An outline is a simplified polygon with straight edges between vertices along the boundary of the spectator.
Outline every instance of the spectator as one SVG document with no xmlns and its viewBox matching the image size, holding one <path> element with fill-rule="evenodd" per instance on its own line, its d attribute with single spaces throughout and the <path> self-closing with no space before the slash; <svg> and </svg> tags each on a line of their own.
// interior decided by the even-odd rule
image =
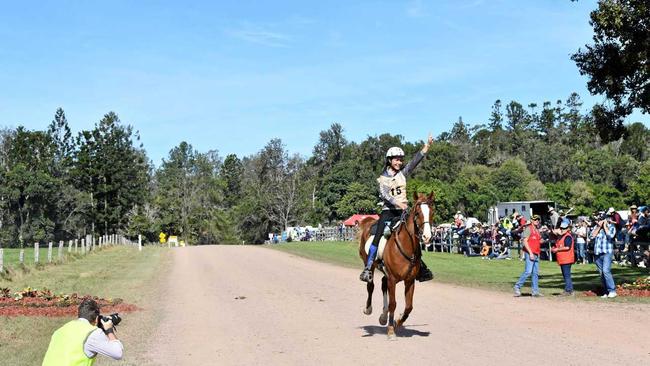
<svg viewBox="0 0 650 366">
<path fill-rule="evenodd" d="M 635 234 L 638 227 L 638 219 L 639 215 L 637 211 L 637 206 L 635 205 L 630 206 L 630 211 L 628 215 L 628 219 L 625 228 L 625 244 L 626 246 L 630 244 L 630 239 L 631 235 Z"/>
<path fill-rule="evenodd" d="M 635 232 L 635 236 L 642 235 L 646 235 L 645 233 L 650 230 L 650 209 L 646 206 L 642 206 L 639 210 L 640 214 L 638 220 L 638 227 L 636 231 Z"/>
<path fill-rule="evenodd" d="M 561 269 L 564 280 L 565 286 L 564 292 L 561 294 L 564 296 L 570 296 L 574 295 L 571 274 L 571 267 L 575 260 L 574 251 L 574 241 L 570 229 L 570 221 L 566 218 L 562 220 L 560 227 L 560 237 L 555 244 L 551 251 L 556 254 L 556 260 Z"/>
<path fill-rule="evenodd" d="M 610 218 L 608 219 L 601 216 L 592 235 L 595 235 L 594 257 L 596 265 L 600 274 L 602 284 L 605 289 L 605 294 L 601 297 L 606 298 L 614 298 L 618 295 L 615 290 L 615 283 L 611 271 L 611 266 L 613 258 L 613 249 L 616 230 L 613 220 Z"/>
<path fill-rule="evenodd" d="M 582 264 L 586 264 L 586 260 L 587 228 L 587 222 L 583 220 L 578 223 L 578 224 L 574 232 L 576 239 L 577 259 L 578 263 Z"/>
<path fill-rule="evenodd" d="M 499 225 L 500 224 L 499 228 L 503 235 L 510 235 L 510 231 L 513 227 L 512 223 L 508 217 L 506 217 L 508 216 L 500 218 L 500 219 Z"/>
<path fill-rule="evenodd" d="M 505 259 L 510 260 L 509 252 L 509 248 L 507 244 L 506 236 L 502 236 L 498 239 L 493 242 L 492 250 L 487 259 L 492 259 L 501 260 Z"/>
<path fill-rule="evenodd" d="M 539 278 L 539 262 L 540 244 L 541 236 L 539 232 L 540 216 L 534 215 L 531 224 L 526 226 L 522 236 L 522 240 L 524 252 L 525 268 L 518 281 L 514 286 L 514 296 L 517 297 L 521 296 L 521 288 L 527 279 L 532 276 L 532 297 L 538 297 L 542 296 L 539 290 L 538 282 Z"/>
<path fill-rule="evenodd" d="M 549 211 L 551 223 L 552 228 L 557 228 L 557 227 L 559 220 L 560 215 L 556 212 L 554 207 L 549 207 Z"/>
<path fill-rule="evenodd" d="M 607 212 L 607 216 L 612 217 L 613 221 L 615 224 L 617 232 L 621 231 L 623 226 L 623 221 L 619 213 L 615 211 L 613 207 L 610 207 Z"/>
</svg>

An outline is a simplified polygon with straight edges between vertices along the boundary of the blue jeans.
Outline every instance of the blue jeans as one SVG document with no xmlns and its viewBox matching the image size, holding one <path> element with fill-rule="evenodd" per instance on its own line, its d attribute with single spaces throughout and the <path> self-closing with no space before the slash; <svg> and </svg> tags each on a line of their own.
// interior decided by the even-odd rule
<svg viewBox="0 0 650 366">
<path fill-rule="evenodd" d="M 524 257 L 525 268 L 519 279 L 515 285 L 515 288 L 520 289 L 524 284 L 527 279 L 532 275 L 532 293 L 535 294 L 539 293 L 539 284 L 538 286 L 539 278 L 539 255 L 536 255 L 534 261 L 531 260 L 529 253 L 525 252 Z"/>
<path fill-rule="evenodd" d="M 565 265 L 560 265 L 560 266 L 564 280 L 565 286 L 565 292 L 573 292 L 573 287 L 571 274 L 571 270 L 572 264 L 563 264 Z"/>
<path fill-rule="evenodd" d="M 613 253 L 602 253 L 595 256 L 595 263 L 597 267 L 601 277 L 601 281 L 607 293 L 611 292 L 615 292 L 615 283 L 611 271 L 611 266 L 613 257 Z"/>
<path fill-rule="evenodd" d="M 582 242 L 583 243 L 578 242 L 577 245 L 577 257 L 578 261 L 582 261 L 586 259 L 586 243 Z"/>
</svg>

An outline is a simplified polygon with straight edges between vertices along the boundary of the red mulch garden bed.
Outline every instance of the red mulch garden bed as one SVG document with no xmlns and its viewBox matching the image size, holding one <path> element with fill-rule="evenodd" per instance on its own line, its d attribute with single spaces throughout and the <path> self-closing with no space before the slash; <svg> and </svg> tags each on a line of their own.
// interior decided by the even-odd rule
<svg viewBox="0 0 650 366">
<path fill-rule="evenodd" d="M 0 316 L 30 316 L 67 317 L 77 315 L 78 305 L 86 298 L 92 298 L 100 305 L 102 313 L 106 314 L 111 313 L 126 313 L 140 310 L 137 306 L 130 304 L 124 303 L 122 299 L 105 299 L 88 295 L 82 296 L 75 293 L 67 295 L 65 294 L 55 294 L 46 289 L 42 290 L 36 290 L 29 288 L 23 290 L 12 294 L 10 289 L 3 287 L 0 291 Z"/>
<path fill-rule="evenodd" d="M 616 292 L 618 296 L 633 297 L 650 297 L 650 277 L 643 278 L 638 278 L 635 282 L 631 283 L 625 283 L 621 285 L 617 285 Z M 583 293 L 586 296 L 598 296 L 596 292 L 592 291 L 587 291 Z"/>
</svg>

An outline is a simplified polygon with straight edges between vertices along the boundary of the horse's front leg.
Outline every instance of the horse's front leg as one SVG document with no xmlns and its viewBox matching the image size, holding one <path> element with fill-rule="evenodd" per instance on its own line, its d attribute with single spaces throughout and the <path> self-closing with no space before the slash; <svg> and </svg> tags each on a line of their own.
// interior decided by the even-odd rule
<svg viewBox="0 0 650 366">
<path fill-rule="evenodd" d="M 390 278 L 388 280 L 389 307 L 389 320 L 387 332 L 388 338 L 390 340 L 396 340 L 394 314 L 396 306 L 396 296 L 395 298 L 396 283 L 394 279 Z"/>
<path fill-rule="evenodd" d="M 415 285 L 414 287 L 415 281 L 411 280 L 409 281 L 405 281 L 405 307 L 404 311 L 401 315 L 399 320 L 397 322 L 395 327 L 396 329 L 403 325 L 409 316 L 409 315 L 413 308 L 413 299 L 414 291 Z"/>
<path fill-rule="evenodd" d="M 365 315 L 370 315 L 372 312 L 372 296 L 374 289 L 374 279 L 367 283 L 367 296 L 366 305 L 364 311 L 363 311 Z"/>
<path fill-rule="evenodd" d="M 382 313 L 379 318 L 379 323 L 383 326 L 387 324 L 388 306 L 388 291 L 387 276 L 384 275 L 382 278 L 382 288 L 383 302 L 383 306 Z"/>
</svg>

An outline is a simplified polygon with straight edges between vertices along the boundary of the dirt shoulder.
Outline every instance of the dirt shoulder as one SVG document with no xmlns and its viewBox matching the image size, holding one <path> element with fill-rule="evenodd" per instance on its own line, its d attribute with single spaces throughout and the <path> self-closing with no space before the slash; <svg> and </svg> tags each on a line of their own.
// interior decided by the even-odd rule
<svg viewBox="0 0 650 366">
<path fill-rule="evenodd" d="M 577 301 L 570 299 L 513 298 L 510 294 L 429 282 L 416 285 L 414 310 L 396 342 L 387 342 L 384 328 L 377 323 L 382 301 L 380 292 L 376 290 L 373 303 L 375 311 L 371 316 L 362 315 L 366 286 L 358 280 L 358 271 L 313 261 L 253 246 L 203 246 L 175 249 L 171 267 L 162 286 L 160 309 L 162 319 L 154 336 L 156 341 L 145 358 L 157 365 L 193 365 L 201 363 L 227 365 L 260 364 L 382 364 L 403 364 L 415 362 L 462 365 L 518 365 L 527 360 L 544 365 L 590 365 L 599 364 L 638 365 L 650 360 L 650 351 L 645 345 L 646 325 L 640 321 L 650 310 L 649 305 Z M 398 315 L 403 310 L 403 296 L 398 296 Z"/>
</svg>

